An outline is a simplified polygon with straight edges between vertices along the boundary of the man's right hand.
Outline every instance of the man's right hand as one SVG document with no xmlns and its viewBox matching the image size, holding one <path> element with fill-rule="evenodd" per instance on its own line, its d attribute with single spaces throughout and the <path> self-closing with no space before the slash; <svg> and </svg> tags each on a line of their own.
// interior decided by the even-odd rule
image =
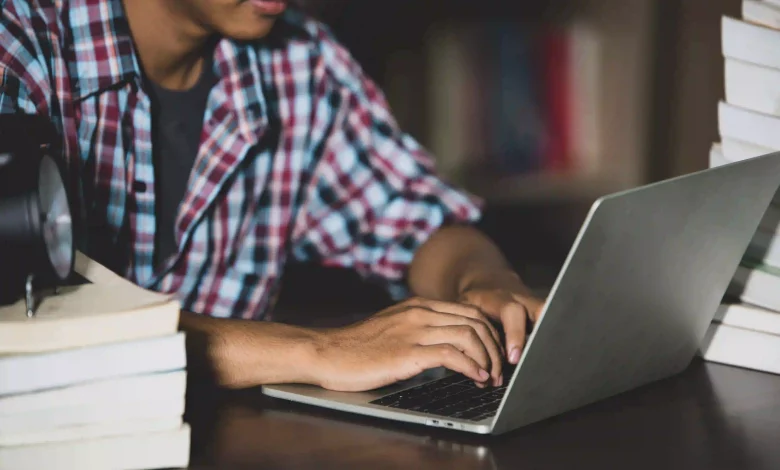
<svg viewBox="0 0 780 470">
<path fill-rule="evenodd" d="M 346 391 L 363 391 L 377 388 L 410 378 L 426 370 L 442 366 L 471 378 L 480 386 L 499 385 L 503 382 L 501 359 L 505 356 L 497 330 L 479 310 L 468 305 L 415 298 L 389 308 L 359 323 L 338 329 L 323 331 L 317 343 L 317 358 L 313 373 L 318 385 L 331 390 Z"/>
</svg>

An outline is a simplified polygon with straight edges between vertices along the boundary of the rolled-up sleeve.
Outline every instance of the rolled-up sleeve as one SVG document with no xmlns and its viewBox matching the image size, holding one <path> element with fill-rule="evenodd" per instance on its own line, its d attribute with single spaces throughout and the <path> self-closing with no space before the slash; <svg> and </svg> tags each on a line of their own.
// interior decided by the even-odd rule
<svg viewBox="0 0 780 470">
<path fill-rule="evenodd" d="M 433 158 L 416 140 L 399 128 L 381 91 L 361 70 L 344 49 L 335 44 L 326 44 L 324 58 L 328 61 L 329 79 L 327 99 L 336 109 L 331 127 L 313 171 L 301 211 L 297 218 L 293 237 L 294 257 L 299 260 L 320 262 L 325 265 L 352 268 L 364 277 L 382 283 L 395 300 L 407 296 L 406 273 L 416 251 L 434 232 L 444 225 L 476 222 L 481 216 L 481 200 L 449 184 L 436 174 Z"/>
</svg>

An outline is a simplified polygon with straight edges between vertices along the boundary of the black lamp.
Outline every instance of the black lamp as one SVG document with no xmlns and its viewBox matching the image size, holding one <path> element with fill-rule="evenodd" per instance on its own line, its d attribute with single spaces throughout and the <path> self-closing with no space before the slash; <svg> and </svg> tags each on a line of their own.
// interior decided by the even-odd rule
<svg viewBox="0 0 780 470">
<path fill-rule="evenodd" d="M 74 269 L 75 248 L 71 206 L 71 202 L 65 182 L 63 163 L 52 153 L 51 145 L 56 135 L 49 121 L 37 116 L 27 115 L 0 115 L 0 304 L 14 302 L 25 296 L 28 316 L 33 316 L 36 308 L 34 293 L 36 287 L 57 287 L 68 280 Z"/>
</svg>

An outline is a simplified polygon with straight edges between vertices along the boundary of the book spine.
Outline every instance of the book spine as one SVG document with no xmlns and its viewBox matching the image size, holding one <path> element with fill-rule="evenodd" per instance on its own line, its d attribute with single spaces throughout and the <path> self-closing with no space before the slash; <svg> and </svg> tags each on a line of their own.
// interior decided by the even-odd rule
<svg viewBox="0 0 780 470">
<path fill-rule="evenodd" d="M 548 133 L 546 133 L 545 146 L 543 153 L 545 170 L 553 172 L 561 172 L 569 169 L 571 153 L 570 104 L 571 98 L 569 94 L 571 87 L 569 83 L 570 77 L 569 69 L 570 63 L 569 37 L 568 32 L 554 29 L 544 35 L 542 41 L 544 80 L 545 104 Z"/>
<path fill-rule="evenodd" d="M 737 59 L 763 66 L 780 69 L 780 31 L 726 16 L 722 20 L 722 36 L 721 40 L 722 52 L 724 57 Z"/>
<path fill-rule="evenodd" d="M 721 101 L 718 108 L 719 132 L 722 137 L 727 137 L 774 150 L 780 149 L 780 118 L 739 107 Z"/>
</svg>

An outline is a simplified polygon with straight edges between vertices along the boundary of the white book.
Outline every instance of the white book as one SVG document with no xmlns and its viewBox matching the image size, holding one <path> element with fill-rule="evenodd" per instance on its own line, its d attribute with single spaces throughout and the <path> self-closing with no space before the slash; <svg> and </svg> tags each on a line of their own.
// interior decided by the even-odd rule
<svg viewBox="0 0 780 470">
<path fill-rule="evenodd" d="M 90 382 L 67 387 L 51 389 L 43 391 L 13 395 L 0 396 L 0 416 L 13 414 L 33 412 L 57 408 L 64 408 L 75 407 L 103 402 L 118 404 L 135 400 L 147 400 L 156 398 L 162 393 L 173 394 L 168 396 L 183 396 L 186 392 L 186 370 L 175 370 L 177 371 L 137 375 Z"/>
<path fill-rule="evenodd" d="M 761 113 L 720 101 L 718 107 L 718 116 L 719 132 L 722 137 L 734 139 L 750 144 L 771 149 L 777 151 L 780 147 L 780 117 Z"/>
<path fill-rule="evenodd" d="M 119 276 L 77 251 L 74 270 L 84 280 L 82 284 L 62 287 L 58 295 L 42 291 L 35 316 L 27 318 L 25 303 L 21 297 L 13 304 L 0 307 L 0 354 L 33 353 L 91 346 L 173 334 L 177 331 L 180 312 L 180 302 L 171 296 L 143 289 Z"/>
<path fill-rule="evenodd" d="M 176 430 L 160 432 L 118 436 L 43 444 L 6 447 L 0 447 L 0 470 L 135 470 L 159 468 L 185 468 L 189 466 L 190 444 L 190 428 L 186 423 Z"/>
<path fill-rule="evenodd" d="M 780 29 L 780 2 L 773 4 L 771 0 L 767 1 L 755 0 L 742 0 L 742 18 L 747 21 L 759 24 L 776 29 Z"/>
<path fill-rule="evenodd" d="M 734 162 L 727 159 L 724 154 L 722 143 L 716 142 L 711 145 L 709 155 L 709 167 L 712 168 L 722 166 Z"/>
<path fill-rule="evenodd" d="M 737 59 L 763 66 L 780 69 L 780 31 L 772 28 L 724 15 L 721 22 L 721 50 L 724 57 Z"/>
<path fill-rule="evenodd" d="M 775 116 L 780 116 L 780 69 L 770 68 L 726 57 L 724 61 L 725 85 L 725 96 L 728 103 L 739 107 Z"/>
<path fill-rule="evenodd" d="M 33 354 L 0 356 L 0 396 L 32 392 L 127 376 L 185 369 L 186 365 L 185 334 L 181 332 L 174 335 L 66 350 Z"/>
<path fill-rule="evenodd" d="M 713 142 L 710 147 L 708 164 L 709 168 L 713 168 L 729 164 L 734 163 L 734 161 L 726 158 L 724 151 L 722 142 Z"/>
<path fill-rule="evenodd" d="M 170 431 L 178 429 L 184 424 L 183 417 L 179 415 L 152 419 L 136 419 L 118 422 L 112 422 L 56 428 L 40 431 L 4 433 L 0 431 L 0 448 L 12 446 L 32 445 L 72 441 L 91 440 L 101 438 L 129 435 L 159 433 L 165 431 Z"/>
<path fill-rule="evenodd" d="M 460 24 L 442 24 L 430 30 L 427 43 L 426 58 L 428 65 L 427 69 L 432 86 L 427 94 L 427 106 L 431 111 L 428 123 L 431 137 L 430 147 L 437 158 L 437 168 L 448 178 L 456 178 L 472 152 L 470 145 L 475 141 L 468 131 L 475 127 L 469 122 L 469 97 L 465 93 L 469 88 L 473 73 L 469 68 L 468 34 Z"/>
<path fill-rule="evenodd" d="M 780 336 L 772 334 L 750 330 L 722 324 L 712 323 L 708 329 L 700 348 L 700 354 L 703 360 L 776 374 L 780 374 Z"/>
<path fill-rule="evenodd" d="M 772 149 L 726 137 L 722 137 L 721 140 L 722 151 L 723 157 L 730 162 L 741 161 L 747 159 L 765 155 L 777 151 Z"/>
<path fill-rule="evenodd" d="M 780 335 L 780 313 L 762 308 L 746 304 L 734 303 L 733 304 L 725 303 L 719 306 L 714 317 L 714 322 L 744 329 L 753 330 L 776 335 Z"/>
<path fill-rule="evenodd" d="M 771 268 L 766 266 L 756 266 L 750 267 L 742 265 L 737 268 L 729 286 L 727 290 L 728 294 L 738 298 L 744 302 L 761 307 L 772 310 L 780 311 L 780 274 L 780 270 Z"/>
<path fill-rule="evenodd" d="M 570 66 L 567 67 L 570 75 L 566 80 L 569 84 L 570 110 L 571 147 L 576 153 L 572 156 L 576 171 L 583 175 L 594 175 L 603 170 L 603 156 L 605 149 L 603 140 L 604 134 L 602 114 L 605 92 L 602 85 L 604 81 L 602 74 L 605 50 L 603 37 L 591 21 L 580 21 L 571 23 L 568 32 L 568 42 Z"/>
<path fill-rule="evenodd" d="M 98 401 L 92 404 L 67 407 L 59 407 L 23 413 L 16 413 L 0 415 L 0 435 L 11 435 L 15 433 L 32 433 L 77 426 L 118 423 L 134 420 L 149 420 L 161 418 L 173 418 L 184 415 L 185 399 L 184 394 L 175 394 L 165 391 L 160 391 L 160 397 L 151 399 L 140 399 L 131 401 L 115 403 L 108 400 Z"/>
</svg>

